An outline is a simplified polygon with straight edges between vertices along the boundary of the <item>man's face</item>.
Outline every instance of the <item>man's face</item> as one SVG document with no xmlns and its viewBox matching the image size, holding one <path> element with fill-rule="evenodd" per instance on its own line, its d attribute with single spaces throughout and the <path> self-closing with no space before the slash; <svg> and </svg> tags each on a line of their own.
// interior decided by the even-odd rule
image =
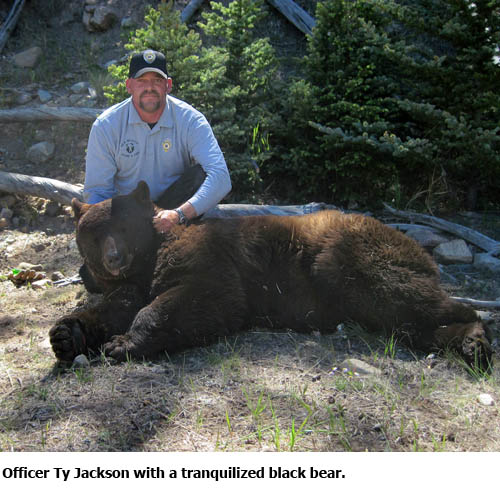
<svg viewBox="0 0 500 500">
<path fill-rule="evenodd" d="M 166 96 L 170 91 L 172 87 L 172 80 L 164 78 L 156 72 L 148 72 L 137 78 L 129 78 L 126 82 L 127 91 L 132 95 L 133 103 L 145 113 L 154 113 L 158 111 L 162 111 L 165 106 L 165 102 Z"/>
</svg>

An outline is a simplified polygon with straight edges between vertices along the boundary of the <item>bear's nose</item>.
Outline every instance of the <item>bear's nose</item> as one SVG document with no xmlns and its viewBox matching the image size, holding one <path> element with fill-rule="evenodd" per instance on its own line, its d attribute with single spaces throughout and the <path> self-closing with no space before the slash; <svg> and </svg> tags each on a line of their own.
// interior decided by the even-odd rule
<svg viewBox="0 0 500 500">
<path fill-rule="evenodd" d="M 119 274 L 120 269 L 122 266 L 123 257 L 117 247 L 115 240 L 112 236 L 108 236 L 104 242 L 103 253 L 103 262 L 104 266 L 111 274 L 115 275 Z"/>
</svg>

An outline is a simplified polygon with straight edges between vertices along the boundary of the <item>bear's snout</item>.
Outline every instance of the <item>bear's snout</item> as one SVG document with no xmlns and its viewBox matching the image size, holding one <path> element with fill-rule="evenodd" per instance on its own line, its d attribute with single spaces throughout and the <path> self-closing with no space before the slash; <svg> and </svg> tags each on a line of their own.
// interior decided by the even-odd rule
<svg viewBox="0 0 500 500">
<path fill-rule="evenodd" d="M 102 253 L 103 257 L 103 265 L 108 272 L 114 276 L 118 276 L 121 272 L 122 274 L 129 268 L 132 258 L 128 252 L 121 250 L 114 237 L 113 236 L 109 236 L 105 239 Z"/>
</svg>

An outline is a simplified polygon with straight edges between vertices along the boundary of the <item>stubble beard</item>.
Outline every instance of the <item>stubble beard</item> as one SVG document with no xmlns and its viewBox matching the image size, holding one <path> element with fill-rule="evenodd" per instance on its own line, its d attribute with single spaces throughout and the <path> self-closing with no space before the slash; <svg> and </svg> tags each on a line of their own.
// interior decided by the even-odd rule
<svg viewBox="0 0 500 500">
<path fill-rule="evenodd" d="M 144 111 L 148 113 L 152 113 L 159 110 L 161 106 L 161 104 L 160 97 L 158 93 L 153 91 L 154 92 L 145 92 L 140 96 L 139 103 L 139 107 Z M 142 98 L 145 96 L 150 96 L 148 95 L 152 95 L 156 97 L 157 97 L 157 101 L 150 101 L 144 102 Z"/>
</svg>

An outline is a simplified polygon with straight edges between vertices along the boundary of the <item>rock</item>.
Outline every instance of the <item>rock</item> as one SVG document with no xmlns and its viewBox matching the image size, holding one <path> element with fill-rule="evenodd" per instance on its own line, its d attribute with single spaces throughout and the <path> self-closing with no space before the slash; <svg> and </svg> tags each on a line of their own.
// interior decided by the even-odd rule
<svg viewBox="0 0 500 500">
<path fill-rule="evenodd" d="M 16 101 L 16 102 L 18 105 L 22 105 L 26 104 L 32 100 L 33 98 L 34 97 L 30 94 L 25 92 L 21 92 L 23 93 L 18 94 Z"/>
<path fill-rule="evenodd" d="M 34 264 L 23 262 L 22 262 L 16 267 L 21 270 L 25 270 L 42 271 L 42 267 L 43 268 L 41 264 Z"/>
<path fill-rule="evenodd" d="M 4 218 L 0 218 L 0 229 L 4 229 L 8 227 L 9 227 L 10 221 Z"/>
<path fill-rule="evenodd" d="M 19 53 L 13 56 L 13 61 L 16 66 L 21 67 L 28 68 L 32 68 L 36 67 L 39 63 L 42 55 L 42 48 L 36 46 L 29 49 Z"/>
<path fill-rule="evenodd" d="M 37 93 L 40 102 L 45 103 L 50 102 L 48 101 L 52 100 L 52 94 L 49 92 L 42 89 L 39 89 Z"/>
<path fill-rule="evenodd" d="M 448 242 L 448 239 L 432 230 L 428 229 L 412 229 L 406 232 L 406 236 L 410 237 L 417 241 L 422 247 L 429 248 L 433 248 L 441 244 Z"/>
<path fill-rule="evenodd" d="M 84 354 L 79 354 L 81 355 L 76 356 L 73 361 L 72 368 L 77 368 L 86 369 L 90 367 L 90 363 L 88 359 Z"/>
<path fill-rule="evenodd" d="M 500 272 L 500 260 L 492 256 L 485 253 L 480 253 L 475 255 L 473 265 L 474 267 L 482 270 L 486 270 L 492 272 Z"/>
<path fill-rule="evenodd" d="M 121 28 L 128 29 L 129 29 L 135 26 L 135 22 L 134 22 L 133 18 L 129 17 L 123 17 L 121 21 Z"/>
<path fill-rule="evenodd" d="M 75 94 L 86 94 L 91 83 L 83 81 L 81 82 L 75 83 L 75 84 L 71 86 L 71 91 Z"/>
<path fill-rule="evenodd" d="M 32 145 L 27 152 L 27 157 L 31 162 L 36 163 L 44 163 L 53 155 L 55 148 L 55 144 L 45 141 Z"/>
<path fill-rule="evenodd" d="M 49 279 L 45 279 L 47 278 L 43 279 L 42 279 L 34 281 L 31 284 L 32 289 L 36 290 L 40 290 L 45 288 L 50 285 L 52 285 L 52 281 Z"/>
<path fill-rule="evenodd" d="M 378 376 L 382 374 L 381 370 L 361 360 L 353 358 L 351 358 L 342 362 L 339 368 L 345 371 L 354 372 L 352 373 L 357 374 L 360 376 L 373 375 Z"/>
<path fill-rule="evenodd" d="M 494 405 L 494 401 L 491 395 L 484 393 L 485 394 L 480 394 L 477 398 L 478 402 L 486 406 L 490 406 Z"/>
<path fill-rule="evenodd" d="M 434 249 L 433 254 L 434 258 L 440 263 L 445 264 L 450 264 L 463 263 L 468 264 L 473 262 L 473 256 L 465 241 L 460 239 L 456 239 L 439 245 Z"/>
<path fill-rule="evenodd" d="M 87 4 L 85 10 L 83 17 L 83 23 L 88 31 L 93 32 L 105 31 L 112 27 L 118 20 L 118 16 L 113 9 L 107 6 L 95 6 Z"/>
</svg>

